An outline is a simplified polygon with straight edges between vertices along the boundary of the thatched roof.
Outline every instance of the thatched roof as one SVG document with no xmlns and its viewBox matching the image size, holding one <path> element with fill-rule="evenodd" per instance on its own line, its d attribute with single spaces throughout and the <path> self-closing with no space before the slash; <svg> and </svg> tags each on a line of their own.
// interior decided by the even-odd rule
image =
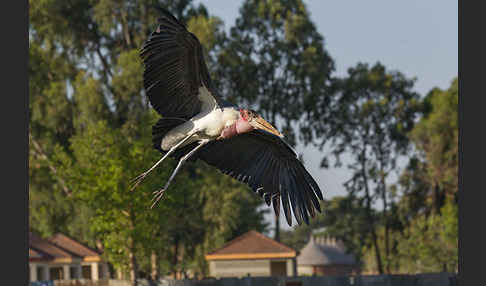
<svg viewBox="0 0 486 286">
<path fill-rule="evenodd" d="M 326 239 L 318 238 L 316 239 L 311 236 L 310 240 L 304 247 L 297 258 L 297 265 L 310 265 L 314 266 L 323 265 L 352 265 L 356 264 L 356 262 L 353 255 L 347 254 L 343 244 L 338 241 L 334 239 Z"/>
</svg>

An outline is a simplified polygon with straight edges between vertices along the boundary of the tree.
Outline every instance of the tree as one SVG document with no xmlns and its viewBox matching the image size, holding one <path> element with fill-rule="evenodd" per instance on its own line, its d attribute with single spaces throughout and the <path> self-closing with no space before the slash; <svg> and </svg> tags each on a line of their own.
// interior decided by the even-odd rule
<svg viewBox="0 0 486 286">
<path fill-rule="evenodd" d="M 76 201 L 72 199 L 72 192 L 64 179 L 58 176 L 59 168 L 53 161 L 50 155 L 56 148 L 67 148 L 69 144 L 69 139 L 74 133 L 73 114 L 77 104 L 68 96 L 69 81 L 74 79 L 76 75 L 76 64 L 69 55 L 69 50 L 53 31 L 54 27 L 45 22 L 41 24 L 39 19 L 50 12 L 37 13 L 40 6 L 48 6 L 40 2 L 30 3 L 29 16 L 30 20 L 29 31 L 29 171 L 29 228 L 43 236 L 49 236 L 57 232 L 62 232 L 75 237 L 93 247 L 97 246 L 93 233 L 86 228 L 90 210 L 82 207 L 77 207 Z"/>
<path fill-rule="evenodd" d="M 337 196 L 325 201 L 321 202 L 322 214 L 317 215 L 315 219 L 311 221 L 310 226 L 304 225 L 295 228 L 291 231 L 286 231 L 282 232 L 282 242 L 298 250 L 302 249 L 309 240 L 311 235 L 319 236 L 324 235 L 332 237 L 342 241 L 348 253 L 353 254 L 359 264 L 362 259 L 364 248 L 369 246 L 370 242 L 368 232 L 367 210 L 361 204 L 357 198 L 350 196 Z M 379 214 L 373 210 L 373 216 L 377 217 Z"/>
<path fill-rule="evenodd" d="M 278 1 L 270 0 L 258 1 L 248 0 L 243 3 L 236 23 L 218 54 L 218 64 L 216 68 L 216 83 L 221 94 L 231 101 L 254 108 L 272 123 L 281 129 L 290 143 L 295 145 L 297 133 L 303 141 L 310 142 L 313 135 L 310 121 L 327 114 L 328 90 L 330 83 L 330 75 L 334 68 L 333 61 L 323 47 L 323 38 L 317 31 L 310 18 L 304 3 L 300 0 Z M 279 240 L 279 220 L 276 218 L 276 239 Z"/>
<path fill-rule="evenodd" d="M 412 272 L 457 272 L 458 262 L 458 209 L 457 205 L 453 200 L 449 198 L 441 209 L 441 214 L 436 213 L 432 213 L 428 215 L 421 213 L 415 218 L 405 230 L 399 242 L 398 251 L 401 271 Z"/>
<path fill-rule="evenodd" d="M 336 159 L 335 166 L 341 166 L 340 156 L 345 153 L 350 156 L 350 161 L 347 167 L 351 170 L 352 176 L 344 185 L 350 196 L 358 198 L 363 204 L 366 210 L 368 228 L 367 232 L 371 234 L 377 267 L 379 273 L 390 272 L 390 244 L 389 231 L 393 225 L 390 221 L 389 210 L 394 205 L 392 193 L 387 186 L 389 175 L 396 170 L 396 165 L 398 158 L 409 150 L 409 141 L 406 133 L 413 128 L 418 109 L 418 94 L 412 91 L 414 81 L 407 78 L 399 72 L 390 72 L 382 65 L 378 63 L 371 67 L 360 63 L 355 67 L 349 69 L 346 77 L 336 79 L 334 87 L 336 93 L 332 105 L 332 118 L 333 129 L 329 134 L 330 140 L 323 139 L 319 147 L 323 148 L 329 142 Z M 384 227 L 385 253 L 384 264 L 381 250 L 378 244 L 377 226 L 380 222 L 373 216 L 373 209 L 378 201 L 382 204 L 381 219 Z M 323 159 L 323 165 L 327 165 L 327 161 Z"/>
<path fill-rule="evenodd" d="M 399 210 L 400 218 L 405 227 L 399 242 L 399 259 L 401 266 L 406 271 L 457 271 L 458 225 L 457 209 L 458 183 L 458 113 L 457 106 L 458 100 L 457 77 L 447 90 L 432 89 L 422 101 L 422 117 L 410 133 L 410 137 L 416 148 L 410 163 L 401 175 L 398 187 L 402 194 L 399 204 Z"/>
<path fill-rule="evenodd" d="M 158 4 L 169 9 L 191 26 L 210 50 L 219 40 L 220 20 L 209 17 L 203 5 L 196 7 L 189 1 L 143 1 L 81 0 L 67 1 L 47 0 L 43 1 L 29 1 L 30 115 L 30 167 L 31 217 L 32 227 L 47 235 L 56 231 L 62 231 L 76 238 L 85 234 L 84 240 L 103 249 L 105 257 L 117 268 L 129 273 L 134 285 L 141 269 L 156 270 L 170 263 L 170 272 L 179 277 L 193 264 L 199 248 L 212 238 L 221 242 L 220 235 L 230 238 L 242 231 L 254 228 L 264 230 L 261 213 L 254 209 L 257 197 L 237 196 L 243 190 L 233 182 L 218 185 L 226 191 L 232 201 L 227 203 L 235 210 L 230 216 L 223 216 L 213 225 L 215 229 L 225 228 L 224 232 L 209 233 L 204 227 L 205 223 L 216 221 L 212 214 L 203 215 L 203 211 L 214 207 L 208 198 L 201 195 L 203 165 L 192 164 L 179 173 L 164 201 L 154 210 L 149 209 L 151 193 L 163 183 L 174 166 L 171 160 L 158 169 L 134 192 L 129 192 L 129 181 L 160 155 L 151 146 L 151 128 L 158 116 L 151 109 L 142 89 L 142 65 L 137 52 L 147 35 L 155 26 L 158 13 L 152 4 Z M 208 175 L 216 182 L 223 175 L 212 172 Z M 228 209 L 223 212 L 215 212 L 214 215 L 227 214 Z"/>
<path fill-rule="evenodd" d="M 335 197 L 323 204 L 323 209 L 325 209 L 323 226 L 325 227 L 325 233 L 333 237 L 342 241 L 348 252 L 354 255 L 359 264 L 362 259 L 363 254 L 362 251 L 364 247 L 369 246 L 370 242 L 368 232 L 368 225 L 367 209 L 363 207 L 361 202 L 355 197 L 350 195 L 345 197 Z M 372 215 L 375 219 L 379 215 L 376 211 L 372 211 Z"/>
<path fill-rule="evenodd" d="M 446 197 L 456 196 L 458 191 L 458 101 L 458 81 L 456 77 L 452 82 L 448 90 L 433 89 L 424 100 L 424 114 L 421 120 L 411 132 L 411 137 L 419 153 L 419 158 L 425 169 L 425 181 L 432 187 L 436 211 L 440 211 L 440 209 L 443 205 Z"/>
</svg>

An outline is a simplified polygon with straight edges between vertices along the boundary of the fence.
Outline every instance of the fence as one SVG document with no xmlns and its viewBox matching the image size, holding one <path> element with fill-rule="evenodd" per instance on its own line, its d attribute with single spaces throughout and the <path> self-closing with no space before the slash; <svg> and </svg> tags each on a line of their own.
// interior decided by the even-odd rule
<svg viewBox="0 0 486 286">
<path fill-rule="evenodd" d="M 316 276 L 308 277 L 304 276 L 298 277 L 256 277 L 234 278 L 209 279 L 205 280 L 170 280 L 162 279 L 156 282 L 147 280 L 139 280 L 138 286 L 458 286 L 458 278 L 456 274 L 450 273 L 432 273 L 428 274 L 404 275 L 377 275 L 355 276 Z M 97 281 L 87 280 L 59 280 L 49 281 L 31 282 L 29 286 L 130 286 L 130 282 L 125 280 L 115 280 L 114 279 Z"/>
</svg>

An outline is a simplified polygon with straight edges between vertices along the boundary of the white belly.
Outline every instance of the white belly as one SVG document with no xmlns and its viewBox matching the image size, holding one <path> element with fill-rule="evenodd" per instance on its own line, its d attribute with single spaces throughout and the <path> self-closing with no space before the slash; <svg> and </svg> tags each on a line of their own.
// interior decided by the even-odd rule
<svg viewBox="0 0 486 286">
<path fill-rule="evenodd" d="M 167 151 L 190 134 L 196 132 L 193 136 L 182 145 L 180 147 L 184 146 L 202 139 L 215 139 L 220 136 L 224 128 L 235 123 L 239 115 L 239 111 L 233 108 L 223 108 L 225 109 L 216 108 L 210 111 L 204 110 L 189 121 L 182 124 L 169 131 L 164 137 L 162 141 L 162 149 Z"/>
</svg>

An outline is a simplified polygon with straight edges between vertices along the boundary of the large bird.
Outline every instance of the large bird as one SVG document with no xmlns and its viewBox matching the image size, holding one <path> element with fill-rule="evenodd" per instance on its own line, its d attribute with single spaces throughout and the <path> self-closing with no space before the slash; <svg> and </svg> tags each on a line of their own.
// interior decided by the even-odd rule
<svg viewBox="0 0 486 286">
<path fill-rule="evenodd" d="M 274 127 L 254 111 L 242 108 L 223 100 L 218 94 L 213 85 L 204 59 L 202 47 L 196 36 L 188 31 L 180 21 L 167 11 L 161 9 L 161 16 L 158 21 L 158 27 L 151 33 L 141 49 L 140 56 L 144 64 L 143 82 L 146 93 L 152 106 L 162 117 L 152 128 L 153 146 L 165 155 L 148 170 L 135 178 L 134 189 L 147 174 L 169 156 L 178 160 L 178 164 L 162 190 L 154 192 L 154 206 L 160 199 L 183 164 L 188 160 L 200 159 L 238 180 L 247 184 L 264 199 L 267 205 L 273 204 L 275 215 L 279 215 L 281 202 L 288 225 L 292 225 L 292 211 L 299 225 L 304 221 L 308 225 L 309 215 L 314 217 L 316 210 L 320 212 L 320 202 L 323 198 L 320 188 L 298 159 L 295 153 L 283 139 L 283 135 Z"/>
</svg>

